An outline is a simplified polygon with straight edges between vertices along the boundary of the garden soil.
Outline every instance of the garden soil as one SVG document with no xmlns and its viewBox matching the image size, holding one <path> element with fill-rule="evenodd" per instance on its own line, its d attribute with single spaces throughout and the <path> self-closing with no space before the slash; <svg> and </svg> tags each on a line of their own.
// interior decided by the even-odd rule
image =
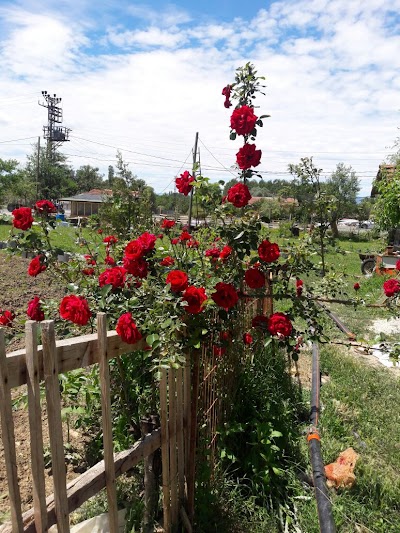
<svg viewBox="0 0 400 533">
<path fill-rule="evenodd" d="M 45 272 L 34 278 L 28 276 L 27 270 L 30 259 L 24 259 L 18 256 L 11 256 L 4 252 L 0 252 L 0 309 L 12 310 L 16 316 L 11 338 L 7 339 L 7 353 L 24 347 L 24 324 L 27 318 L 26 314 L 27 304 L 35 295 L 43 298 L 60 300 L 64 294 L 64 289 Z M 26 407 L 23 403 L 19 408 L 14 409 L 14 419 L 17 463 L 23 512 L 32 507 L 32 478 L 30 468 L 30 453 L 28 416 Z M 9 520 L 9 508 L 8 489 L 3 448 L 0 428 L 0 523 Z M 83 451 L 82 437 L 73 431 L 70 435 L 71 448 L 79 453 Z M 42 421 L 44 444 L 45 449 L 49 449 L 49 440 L 46 411 L 44 406 Z M 47 494 L 51 494 L 53 490 L 51 472 L 51 466 L 46 471 L 45 481 Z M 14 400 L 26 395 L 26 385 L 12 390 L 12 396 Z M 72 465 L 67 465 L 67 479 L 70 480 L 80 474 L 74 472 Z M 67 442 L 66 428 L 64 428 L 64 442 Z"/>
</svg>

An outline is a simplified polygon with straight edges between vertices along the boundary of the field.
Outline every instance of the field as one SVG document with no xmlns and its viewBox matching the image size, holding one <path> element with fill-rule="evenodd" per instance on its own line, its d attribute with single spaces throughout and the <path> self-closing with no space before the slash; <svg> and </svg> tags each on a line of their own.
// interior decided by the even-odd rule
<svg viewBox="0 0 400 533">
<path fill-rule="evenodd" d="M 400 531 L 400 428 L 398 412 L 400 401 L 399 372 L 378 366 L 375 359 L 351 348 L 343 347 L 346 337 L 327 320 L 327 329 L 333 342 L 321 348 L 322 366 L 325 384 L 322 389 L 323 412 L 321 416 L 322 444 L 325 463 L 333 462 L 342 450 L 351 446 L 361 455 L 355 471 L 357 482 L 354 488 L 331 493 L 336 523 L 340 532 L 370 532 L 379 533 Z M 370 327 L 376 318 L 387 318 L 387 310 L 365 307 L 362 302 L 376 303 L 382 301 L 382 284 L 385 278 L 380 276 L 364 277 L 361 273 L 358 252 L 379 251 L 383 243 L 378 240 L 367 242 L 344 238 L 336 242 L 336 249 L 329 252 L 327 259 L 329 266 L 340 276 L 338 281 L 328 274 L 327 283 L 337 283 L 338 298 L 357 298 L 360 302 L 356 307 L 329 303 L 330 307 L 356 335 L 361 344 L 372 343 L 375 335 Z M 58 300 L 64 293 L 64 288 L 60 286 L 45 273 L 31 279 L 25 274 L 29 260 L 0 251 L 0 308 L 12 309 L 16 315 L 16 332 L 8 350 L 20 347 L 27 302 L 35 295 L 41 295 Z M 301 422 L 299 428 L 300 456 L 287 475 L 290 479 L 290 510 L 283 508 L 283 515 L 305 533 L 318 532 L 316 509 L 312 489 L 299 480 L 299 471 L 309 471 L 307 445 L 300 433 L 307 428 L 307 423 Z M 305 350 L 300 357 L 300 363 L 304 400 L 307 405 L 309 393 L 310 356 Z M 242 531 L 265 531 L 267 521 L 254 506 L 248 513 L 249 524 Z M 63 228 L 62 245 L 65 250 L 79 250 L 73 228 Z M 7 487 L 4 474 L 4 467 L 0 467 L 0 493 L 3 504 L 0 511 L 7 512 Z M 293 239 L 278 235 L 278 230 L 273 230 L 272 239 L 277 239 L 282 247 L 290 248 Z M 16 410 L 16 418 L 21 421 L 18 434 L 24 435 L 26 419 L 20 415 L 23 407 Z M 20 464 L 28 462 L 29 449 L 19 445 Z M 8 226 L 0 226 L 0 240 L 4 239 L 9 230 Z M 24 502 L 29 505 L 29 483 L 25 483 Z M 353 286 L 355 282 L 360 283 L 360 290 L 356 295 Z M 234 505 L 246 505 L 240 498 Z"/>
</svg>

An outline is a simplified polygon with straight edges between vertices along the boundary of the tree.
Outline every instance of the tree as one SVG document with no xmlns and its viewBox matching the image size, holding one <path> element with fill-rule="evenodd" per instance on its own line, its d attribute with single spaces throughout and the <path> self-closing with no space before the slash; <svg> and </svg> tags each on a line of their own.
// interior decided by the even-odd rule
<svg viewBox="0 0 400 533">
<path fill-rule="evenodd" d="M 4 160 L 0 158 L 0 205 L 9 200 L 21 200 L 22 196 L 18 194 L 15 194 L 15 190 L 18 183 L 22 182 L 22 173 L 20 169 L 18 169 L 19 164 L 18 161 L 12 159 L 8 160 Z"/>
<path fill-rule="evenodd" d="M 326 183 L 326 193 L 334 199 L 329 214 L 329 218 L 334 238 L 339 236 L 337 225 L 338 220 L 346 216 L 354 215 L 357 210 L 356 196 L 360 189 L 359 185 L 359 181 L 354 171 L 351 166 L 345 166 L 344 163 L 338 163 L 336 169 L 328 179 Z"/>
<path fill-rule="evenodd" d="M 99 174 L 99 168 L 88 165 L 83 165 L 75 172 L 74 179 L 76 185 L 76 189 L 75 194 L 88 191 L 92 189 L 100 189 L 105 188 L 106 184 L 107 183 L 103 180 L 103 176 Z"/>
</svg>

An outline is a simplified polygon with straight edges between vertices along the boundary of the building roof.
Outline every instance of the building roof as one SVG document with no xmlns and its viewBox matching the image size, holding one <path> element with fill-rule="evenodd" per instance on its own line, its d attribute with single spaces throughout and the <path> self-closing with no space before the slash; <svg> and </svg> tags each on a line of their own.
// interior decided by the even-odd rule
<svg viewBox="0 0 400 533">
<path fill-rule="evenodd" d="M 62 201 L 88 202 L 93 203 L 104 203 L 105 197 L 110 196 L 113 194 L 111 189 L 92 189 L 92 190 L 70 197 L 65 197 L 60 199 Z M 139 197 L 138 191 L 132 191 L 132 196 Z"/>
</svg>

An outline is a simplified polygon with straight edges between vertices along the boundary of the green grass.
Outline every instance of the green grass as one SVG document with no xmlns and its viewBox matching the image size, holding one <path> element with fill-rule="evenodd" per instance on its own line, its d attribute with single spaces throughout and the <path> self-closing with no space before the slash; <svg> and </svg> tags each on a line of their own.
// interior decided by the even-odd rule
<svg viewBox="0 0 400 533">
<path fill-rule="evenodd" d="M 321 349 L 321 370 L 329 375 L 330 380 L 321 390 L 322 413 L 320 419 L 322 438 L 321 442 L 325 464 L 334 461 L 342 450 L 352 446 L 360 456 L 355 471 L 356 483 L 351 490 L 341 490 L 331 493 L 334 515 L 338 531 L 343 532 L 365 531 L 377 533 L 400 532 L 400 429 L 398 407 L 400 400 L 400 389 L 399 380 L 386 369 L 376 369 L 359 362 L 355 358 L 332 347 Z M 298 510 L 299 522 L 307 533 L 318 532 L 314 498 L 310 500 L 294 500 Z M 303 454 L 307 457 L 307 445 L 303 442 Z"/>
</svg>

